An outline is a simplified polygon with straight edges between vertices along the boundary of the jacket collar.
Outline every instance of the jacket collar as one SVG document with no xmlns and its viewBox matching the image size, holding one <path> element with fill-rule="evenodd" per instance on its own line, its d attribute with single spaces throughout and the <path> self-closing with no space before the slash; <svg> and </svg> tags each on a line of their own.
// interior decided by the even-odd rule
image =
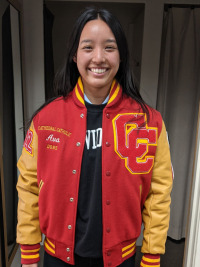
<svg viewBox="0 0 200 267">
<path fill-rule="evenodd" d="M 115 78 L 112 83 L 109 95 L 109 99 L 106 107 L 111 106 L 117 102 L 121 97 L 122 93 L 122 89 L 120 85 L 117 81 Z M 73 90 L 73 96 L 75 103 L 82 107 L 85 106 L 84 95 L 84 90 L 82 82 L 81 77 L 79 77 L 76 85 Z"/>
</svg>

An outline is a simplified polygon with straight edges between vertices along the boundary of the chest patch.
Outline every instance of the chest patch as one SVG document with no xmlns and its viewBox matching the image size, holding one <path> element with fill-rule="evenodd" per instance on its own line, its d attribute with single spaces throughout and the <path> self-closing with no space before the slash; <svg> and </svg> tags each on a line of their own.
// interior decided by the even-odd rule
<svg viewBox="0 0 200 267">
<path fill-rule="evenodd" d="M 125 161 L 125 166 L 131 174 L 145 174 L 150 172 L 153 166 L 154 162 L 154 155 L 151 151 L 152 146 L 157 146 L 157 131 L 158 131 L 156 127 L 148 127 L 146 118 L 146 114 L 140 113 L 126 113 L 122 114 L 118 114 L 112 121 L 113 125 L 114 137 L 114 147 L 115 151 L 120 158 Z"/>
<path fill-rule="evenodd" d="M 28 154 L 32 156 L 33 156 L 33 149 L 32 145 L 33 139 L 33 132 L 30 128 L 27 132 L 26 137 L 24 141 L 23 147 Z"/>
</svg>

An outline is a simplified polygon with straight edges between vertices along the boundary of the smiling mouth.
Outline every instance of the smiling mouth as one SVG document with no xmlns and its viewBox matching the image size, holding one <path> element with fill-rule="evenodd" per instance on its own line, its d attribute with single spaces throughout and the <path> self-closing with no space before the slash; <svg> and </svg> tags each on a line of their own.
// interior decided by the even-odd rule
<svg viewBox="0 0 200 267">
<path fill-rule="evenodd" d="M 90 68 L 90 71 L 94 73 L 101 74 L 106 72 L 108 70 L 105 68 Z"/>
</svg>

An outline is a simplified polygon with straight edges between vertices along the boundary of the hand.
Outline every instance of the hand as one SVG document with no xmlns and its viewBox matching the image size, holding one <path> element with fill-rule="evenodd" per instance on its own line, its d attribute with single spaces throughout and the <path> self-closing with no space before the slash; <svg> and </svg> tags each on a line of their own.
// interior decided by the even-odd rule
<svg viewBox="0 0 200 267">
<path fill-rule="evenodd" d="M 38 267 L 38 264 L 36 263 L 32 264 L 22 264 L 22 267 Z"/>
</svg>

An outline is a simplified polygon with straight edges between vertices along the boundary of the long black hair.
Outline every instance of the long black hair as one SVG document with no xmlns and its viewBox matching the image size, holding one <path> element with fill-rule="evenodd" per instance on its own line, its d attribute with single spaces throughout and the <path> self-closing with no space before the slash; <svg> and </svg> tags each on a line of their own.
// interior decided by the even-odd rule
<svg viewBox="0 0 200 267">
<path fill-rule="evenodd" d="M 105 9 L 93 7 L 86 7 L 77 19 L 73 27 L 71 35 L 69 39 L 67 50 L 66 58 L 64 63 L 61 69 L 56 73 L 54 81 L 54 85 L 55 97 L 49 100 L 40 108 L 33 114 L 33 117 L 46 105 L 57 97 L 60 96 L 66 97 L 73 89 L 77 82 L 78 78 L 80 75 L 76 64 L 73 59 L 76 54 L 78 47 L 81 34 L 84 27 L 86 23 L 92 20 L 101 19 L 109 26 L 115 37 L 119 52 L 120 56 L 120 63 L 118 71 L 115 77 L 122 87 L 123 93 L 129 96 L 140 104 L 143 110 L 147 114 L 147 118 L 149 118 L 149 113 L 145 103 L 141 96 L 137 87 L 135 86 L 129 60 L 129 54 L 127 41 L 123 30 L 121 25 L 119 21 L 112 13 Z"/>
</svg>

